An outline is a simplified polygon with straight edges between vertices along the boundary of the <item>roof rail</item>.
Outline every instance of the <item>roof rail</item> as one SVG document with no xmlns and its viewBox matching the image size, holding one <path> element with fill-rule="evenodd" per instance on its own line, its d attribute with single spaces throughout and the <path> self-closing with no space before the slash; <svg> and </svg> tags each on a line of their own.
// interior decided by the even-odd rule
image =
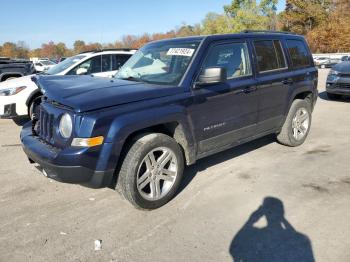
<svg viewBox="0 0 350 262">
<path fill-rule="evenodd" d="M 85 51 L 78 54 L 91 53 L 91 52 L 94 53 L 106 51 L 129 51 L 138 50 L 135 48 L 109 48 L 105 49 L 96 49 Z"/>
<path fill-rule="evenodd" d="M 285 34 L 296 35 L 298 34 L 291 32 L 281 31 L 265 30 L 244 30 L 240 32 L 243 33 L 260 33 L 275 34 Z"/>
</svg>

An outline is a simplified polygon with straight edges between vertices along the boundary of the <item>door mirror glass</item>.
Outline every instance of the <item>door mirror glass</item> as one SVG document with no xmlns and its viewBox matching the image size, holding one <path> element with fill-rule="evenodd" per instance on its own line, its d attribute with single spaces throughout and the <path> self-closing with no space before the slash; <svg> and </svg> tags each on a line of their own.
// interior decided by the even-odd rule
<svg viewBox="0 0 350 262">
<path fill-rule="evenodd" d="M 222 83 L 226 81 L 227 79 L 227 72 L 226 68 L 220 67 L 209 67 L 211 68 L 206 68 L 202 70 L 201 74 L 199 75 L 198 80 L 196 84 L 196 86 L 209 85 L 213 84 Z"/>
</svg>

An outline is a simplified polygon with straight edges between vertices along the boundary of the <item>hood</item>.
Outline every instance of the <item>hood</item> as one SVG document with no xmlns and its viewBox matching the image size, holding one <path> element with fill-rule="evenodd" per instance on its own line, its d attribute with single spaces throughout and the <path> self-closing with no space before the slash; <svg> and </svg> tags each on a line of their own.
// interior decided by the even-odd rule
<svg viewBox="0 0 350 262">
<path fill-rule="evenodd" d="M 49 99 L 72 108 L 75 112 L 84 112 L 138 101 L 157 98 L 181 93 L 181 88 L 177 87 L 154 85 L 131 81 L 89 76 L 53 76 L 41 75 L 32 78 L 32 80 L 37 84 L 44 94 Z"/>
<path fill-rule="evenodd" d="M 9 80 L 1 82 L 0 83 L 0 90 L 6 89 L 9 88 L 13 88 L 22 86 L 26 86 L 30 85 L 32 81 L 31 80 L 32 77 L 36 75 L 27 75 L 29 76 L 25 76 Z"/>
<path fill-rule="evenodd" d="M 350 62 L 346 61 L 347 62 L 342 62 L 334 66 L 332 69 L 342 73 L 350 74 Z"/>
</svg>

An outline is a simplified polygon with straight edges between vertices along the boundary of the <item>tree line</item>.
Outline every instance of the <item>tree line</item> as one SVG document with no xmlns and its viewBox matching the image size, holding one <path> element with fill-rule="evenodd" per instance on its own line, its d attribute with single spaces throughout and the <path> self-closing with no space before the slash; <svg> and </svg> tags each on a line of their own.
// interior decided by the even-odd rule
<svg viewBox="0 0 350 262">
<path fill-rule="evenodd" d="M 228 5 L 224 5 L 222 13 L 208 13 L 201 23 L 190 25 L 184 24 L 177 28 L 165 33 L 160 33 L 137 35 L 125 35 L 122 39 L 112 43 L 103 44 L 98 42 L 92 43 L 86 43 L 81 40 L 74 41 L 73 48 L 68 48 L 64 42 L 55 43 L 52 41 L 42 44 L 40 48 L 30 49 L 25 42 L 21 41 L 17 43 L 7 42 L 0 46 L 0 56 L 5 57 L 19 58 L 40 57 L 48 57 L 53 58 L 70 56 L 79 53 L 95 49 L 108 48 L 138 48 L 151 41 L 177 37 L 212 34 L 229 33 L 236 33 L 245 30 L 281 30 L 304 35 L 308 41 L 313 52 L 350 52 L 350 0 L 287 0 L 285 10 L 277 14 L 277 8 L 278 0 L 234 0 Z"/>
</svg>

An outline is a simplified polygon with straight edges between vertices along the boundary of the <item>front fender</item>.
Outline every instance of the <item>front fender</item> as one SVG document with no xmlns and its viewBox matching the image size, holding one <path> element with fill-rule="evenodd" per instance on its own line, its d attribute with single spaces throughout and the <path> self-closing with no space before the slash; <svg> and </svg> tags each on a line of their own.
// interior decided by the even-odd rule
<svg viewBox="0 0 350 262">
<path fill-rule="evenodd" d="M 135 132 L 154 126 L 167 123 L 175 122 L 179 123 L 182 127 L 187 144 L 191 152 L 194 152 L 195 145 L 194 144 L 194 139 L 190 123 L 188 119 L 186 111 L 184 107 L 180 105 L 167 105 L 167 106 L 152 108 L 130 113 L 116 117 L 111 123 L 105 138 L 105 144 L 110 144 L 105 149 L 111 152 L 101 152 L 110 156 L 107 160 L 107 158 L 100 159 L 97 170 L 115 168 L 124 145 L 128 137 Z"/>
</svg>

